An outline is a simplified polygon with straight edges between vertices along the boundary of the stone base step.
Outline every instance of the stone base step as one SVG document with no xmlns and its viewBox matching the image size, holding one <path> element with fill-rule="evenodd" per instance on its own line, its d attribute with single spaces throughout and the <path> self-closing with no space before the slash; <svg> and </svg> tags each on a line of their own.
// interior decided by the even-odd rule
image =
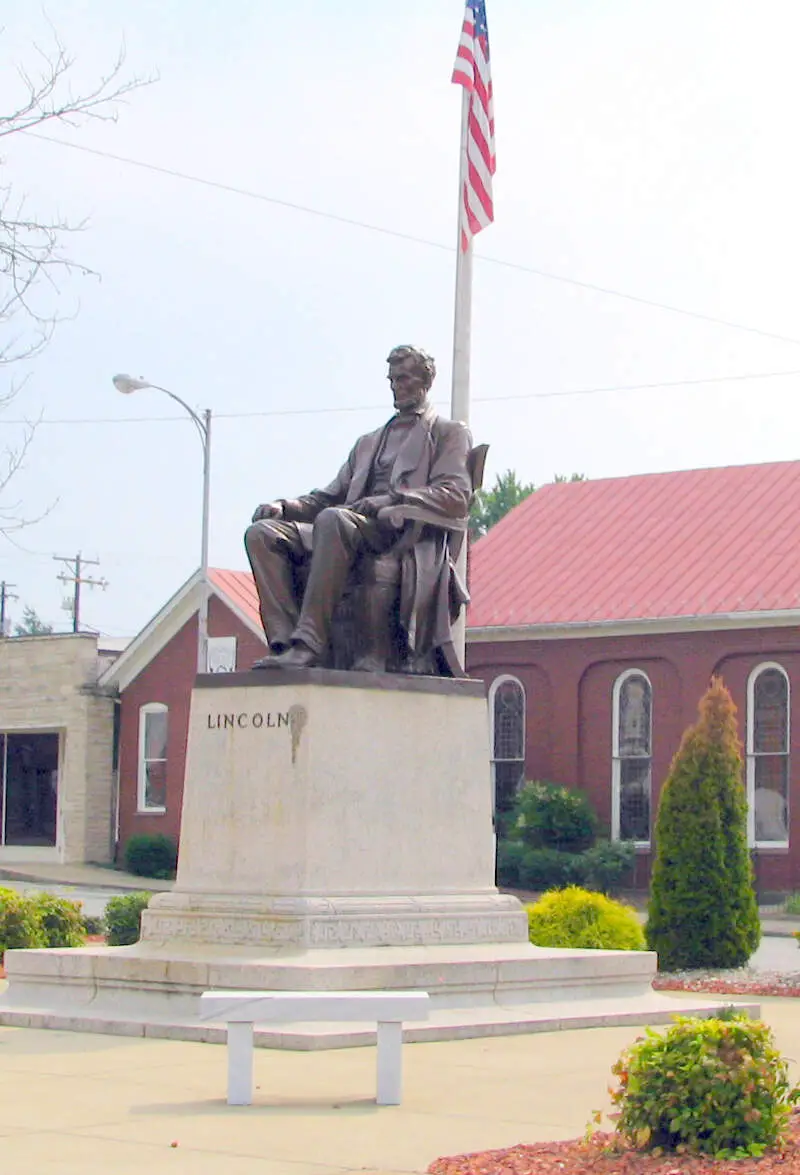
<svg viewBox="0 0 800 1175">
<path fill-rule="evenodd" d="M 539 1002 L 528 1005 L 442 1009 L 433 1012 L 428 1021 L 403 1025 L 405 1043 L 538 1033 L 572 1029 L 669 1023 L 676 1014 L 711 1016 L 723 1006 L 722 1002 L 700 999 L 688 1000 L 652 991 L 637 997 L 622 999 L 606 998 L 556 1002 Z M 156 1017 L 140 1018 L 121 1016 L 99 1005 L 71 1013 L 19 1007 L 0 1009 L 0 1025 L 215 1043 L 225 1043 L 226 1031 L 224 1024 Z M 321 1050 L 376 1045 L 376 1026 L 365 1023 L 345 1025 L 339 1022 L 255 1026 L 256 1047 L 303 1051 Z M 737 999 L 736 1004 L 753 1017 L 760 1015 L 760 1004 Z"/>
</svg>

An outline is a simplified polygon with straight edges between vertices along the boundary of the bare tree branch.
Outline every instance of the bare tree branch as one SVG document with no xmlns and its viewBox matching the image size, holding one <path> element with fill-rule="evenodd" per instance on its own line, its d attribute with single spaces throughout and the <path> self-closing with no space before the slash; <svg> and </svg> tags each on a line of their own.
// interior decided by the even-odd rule
<svg viewBox="0 0 800 1175">
<path fill-rule="evenodd" d="M 98 276 L 86 266 L 70 258 L 65 241 L 85 228 L 85 222 L 73 223 L 59 217 L 47 218 L 28 211 L 24 197 L 15 197 L 13 187 L 4 174 L 5 161 L 0 158 L 0 372 L 11 365 L 33 359 L 48 344 L 58 323 L 69 316 L 56 307 L 60 295 L 59 278 L 73 275 Z M 131 92 L 157 79 L 125 76 L 125 52 L 124 43 L 112 67 L 87 88 L 75 89 L 72 82 L 75 63 L 51 25 L 52 43 L 49 49 L 33 45 L 35 66 L 17 69 L 22 91 L 18 107 L 9 114 L 0 114 L 0 139 L 54 122 L 77 128 L 89 120 L 117 121 L 120 106 Z M 22 467 L 33 440 L 36 423 L 27 426 L 18 442 L 0 452 L 0 535 L 30 525 L 51 511 L 52 505 L 37 519 L 24 518 L 20 502 L 10 506 L 6 500 L 9 483 Z M 0 413 L 17 396 L 21 385 L 10 382 L 6 388 L 0 382 Z"/>
</svg>

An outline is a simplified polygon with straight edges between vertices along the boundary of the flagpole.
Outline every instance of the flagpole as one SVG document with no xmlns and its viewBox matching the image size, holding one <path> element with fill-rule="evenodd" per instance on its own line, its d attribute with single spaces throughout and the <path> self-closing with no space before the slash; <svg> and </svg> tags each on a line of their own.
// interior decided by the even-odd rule
<svg viewBox="0 0 800 1175">
<path fill-rule="evenodd" d="M 451 418 L 469 424 L 469 399 L 472 285 L 472 238 L 470 237 L 466 250 L 462 250 L 462 231 L 464 200 L 464 188 L 467 177 L 467 138 L 471 94 L 465 87 L 462 91 L 461 131 L 457 218 L 457 247 L 454 320 L 451 408 Z"/>
<path fill-rule="evenodd" d="M 464 203 L 464 188 L 467 177 L 467 157 L 468 123 L 471 98 L 470 93 L 465 87 L 462 91 L 461 131 L 459 170 L 454 317 L 451 405 L 451 418 L 469 425 L 470 407 L 470 370 L 473 250 L 471 235 L 466 249 L 462 249 L 462 223 Z M 453 627 L 453 644 L 460 663 L 465 667 L 466 637 L 466 609 L 462 608 L 461 613 Z M 467 536 L 465 536 L 456 564 L 456 569 L 463 584 L 467 583 Z"/>
</svg>

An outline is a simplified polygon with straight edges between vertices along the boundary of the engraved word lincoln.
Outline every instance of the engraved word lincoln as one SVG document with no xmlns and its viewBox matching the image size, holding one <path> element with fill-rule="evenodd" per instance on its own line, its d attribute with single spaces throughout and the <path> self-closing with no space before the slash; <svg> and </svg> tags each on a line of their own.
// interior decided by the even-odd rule
<svg viewBox="0 0 800 1175">
<path fill-rule="evenodd" d="M 452 627 L 468 597 L 454 566 L 467 530 L 470 504 L 481 477 L 486 445 L 473 450 L 470 433 L 464 424 L 438 416 L 427 399 L 435 376 L 435 360 L 415 346 L 397 346 L 388 355 L 388 377 L 396 412 L 382 427 L 359 438 L 332 483 L 296 499 L 284 499 L 258 506 L 244 540 L 258 592 L 261 616 L 270 651 L 253 668 L 279 671 L 324 667 L 365 671 L 460 676 L 464 673 L 454 647 Z"/>
<path fill-rule="evenodd" d="M 283 727 L 290 727 L 291 723 L 290 713 L 255 712 L 251 713 L 241 712 L 239 713 L 220 713 L 207 715 L 207 729 L 211 730 L 224 729 L 244 729 L 250 727 L 257 729 L 263 728 L 276 729 Z"/>
</svg>

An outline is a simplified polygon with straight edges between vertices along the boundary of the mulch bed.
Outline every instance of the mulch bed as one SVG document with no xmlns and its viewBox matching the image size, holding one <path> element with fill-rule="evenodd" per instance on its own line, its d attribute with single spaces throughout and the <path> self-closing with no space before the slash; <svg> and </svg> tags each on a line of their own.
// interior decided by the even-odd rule
<svg viewBox="0 0 800 1175">
<path fill-rule="evenodd" d="M 652 985 L 655 990 L 693 992 L 717 995 L 752 995 L 790 997 L 800 997 L 800 972 L 757 971 L 749 968 L 742 969 L 706 971 L 700 970 L 657 974 Z"/>
<path fill-rule="evenodd" d="M 800 1114 L 796 1111 L 792 1117 L 787 1139 L 782 1148 L 757 1159 L 719 1160 L 704 1156 L 665 1154 L 657 1157 L 619 1144 L 615 1135 L 598 1132 L 589 1140 L 577 1139 L 564 1142 L 546 1142 L 529 1145 L 521 1144 L 511 1148 L 437 1159 L 428 1168 L 429 1175 L 774 1175 L 800 1175 Z"/>
</svg>

